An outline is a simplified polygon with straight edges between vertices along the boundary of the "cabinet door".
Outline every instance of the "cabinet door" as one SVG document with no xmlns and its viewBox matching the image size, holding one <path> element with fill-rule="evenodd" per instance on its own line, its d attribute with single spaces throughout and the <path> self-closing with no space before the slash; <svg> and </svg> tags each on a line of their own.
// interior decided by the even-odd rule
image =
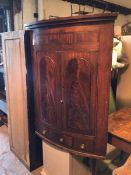
<svg viewBox="0 0 131 175">
<path fill-rule="evenodd" d="M 45 124 L 48 126 L 53 127 L 57 127 L 58 125 L 58 120 L 59 114 L 60 109 L 58 105 L 60 94 L 60 90 L 59 86 L 60 82 L 60 75 L 59 71 L 60 67 L 57 63 L 58 63 L 55 52 L 50 52 L 39 50 L 34 53 L 36 53 L 35 57 L 34 66 L 35 67 L 34 71 L 35 93 L 36 104 L 36 109 L 38 116 L 36 119 L 36 124 L 38 127 L 44 123 Z"/>
<path fill-rule="evenodd" d="M 32 81 L 31 55 L 30 44 L 31 32 L 27 31 L 15 31 L 13 32 L 8 32 L 3 34 L 4 64 L 5 68 L 6 86 L 6 92 L 8 112 L 8 123 L 9 133 L 10 145 L 11 149 L 17 156 L 26 166 L 29 170 L 33 170 L 41 165 L 42 165 L 42 146 L 41 139 L 37 137 L 35 133 L 34 122 L 34 99 Z"/>
<path fill-rule="evenodd" d="M 68 138 L 69 136 L 72 141 L 71 148 L 75 150 L 76 151 L 81 151 L 82 153 L 86 153 L 90 154 L 95 153 L 96 150 L 95 150 L 98 145 L 95 143 L 96 137 L 97 132 L 96 123 L 98 119 L 97 116 L 97 111 L 98 93 L 97 84 L 96 84 L 98 77 L 98 69 L 99 51 L 93 52 L 82 52 L 78 51 L 74 52 L 73 51 L 71 52 L 61 52 L 61 80 L 62 84 L 61 89 L 62 94 L 61 95 L 61 99 L 62 103 L 61 104 L 62 112 L 61 119 L 63 132 L 63 136 L 65 136 L 65 134 Z M 65 143 L 66 141 L 64 137 Z"/>
<path fill-rule="evenodd" d="M 95 125 L 97 110 L 97 87 L 95 82 L 97 82 L 98 68 L 98 59 L 99 55 L 96 51 L 96 53 L 81 52 L 69 53 L 71 52 L 67 52 L 62 54 L 62 72 L 61 76 L 62 82 L 62 91 L 63 111 L 62 115 L 63 123 L 63 128 L 68 132 L 70 132 L 76 134 L 80 134 L 92 136 L 95 136 Z"/>
<path fill-rule="evenodd" d="M 24 44 L 24 32 L 22 31 L 20 32 L 8 33 L 4 35 L 3 36 L 4 59 L 5 67 L 6 75 L 5 73 L 6 79 L 7 100 L 8 110 L 8 118 L 9 134 L 11 150 L 27 165 L 29 166 L 29 160 L 28 135 L 27 104 L 26 83 L 26 69 L 25 65 Z"/>
</svg>

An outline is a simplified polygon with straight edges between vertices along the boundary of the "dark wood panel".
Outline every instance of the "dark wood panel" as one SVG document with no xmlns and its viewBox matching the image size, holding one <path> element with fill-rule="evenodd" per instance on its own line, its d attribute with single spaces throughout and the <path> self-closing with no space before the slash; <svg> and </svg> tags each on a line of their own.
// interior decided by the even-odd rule
<svg viewBox="0 0 131 175">
<path fill-rule="evenodd" d="M 40 98 L 41 106 L 42 117 L 45 122 L 47 122 L 51 123 L 56 124 L 57 120 L 56 121 L 57 114 L 56 105 L 57 99 L 56 101 L 57 96 L 56 87 L 57 83 L 55 77 L 57 77 L 56 72 L 57 72 L 57 68 L 56 61 L 50 56 L 45 54 L 45 55 L 43 54 L 41 59 L 39 63 L 40 75 L 40 94 L 41 92 Z M 39 55 L 38 59 L 40 57 Z"/>
<path fill-rule="evenodd" d="M 54 52 L 50 52 L 38 51 L 36 54 L 35 67 L 36 65 L 35 73 L 36 77 L 35 81 L 38 82 L 35 86 L 36 94 L 35 92 L 37 102 L 36 105 L 36 110 L 38 111 L 37 113 L 39 114 L 38 118 L 43 122 L 48 124 L 49 125 L 55 126 L 55 125 L 59 127 L 58 122 L 59 114 L 60 108 L 59 110 L 60 96 L 60 81 L 59 74 L 60 76 L 59 69 L 59 65 L 57 61 L 56 55 Z"/>
<path fill-rule="evenodd" d="M 62 103 L 64 107 L 63 108 L 64 113 L 62 115 L 64 120 L 63 121 L 64 129 L 65 129 L 70 132 L 81 133 L 85 134 L 86 135 L 95 135 L 95 126 L 96 114 L 95 116 L 96 110 L 97 92 L 97 88 L 96 84 L 93 84 L 94 80 L 94 78 L 97 78 L 97 63 L 98 55 L 96 52 L 94 55 L 95 57 L 90 58 L 92 54 L 87 52 L 74 52 L 70 53 L 66 52 L 62 54 L 62 72 L 61 76 L 62 82 L 62 97 L 63 95 Z M 95 94 L 95 98 L 93 98 L 93 93 Z M 91 105 L 91 100 L 94 105 L 95 106 Z M 94 61 L 94 65 L 92 64 Z"/>
</svg>

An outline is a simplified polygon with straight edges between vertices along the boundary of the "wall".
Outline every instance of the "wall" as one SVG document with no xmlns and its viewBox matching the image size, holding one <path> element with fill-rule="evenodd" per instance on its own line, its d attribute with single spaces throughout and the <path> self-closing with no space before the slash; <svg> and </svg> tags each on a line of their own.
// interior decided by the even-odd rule
<svg viewBox="0 0 131 175">
<path fill-rule="evenodd" d="M 62 0 L 38 0 L 39 17 L 39 20 L 44 19 L 48 19 L 50 15 L 62 17 L 66 16 L 70 16 L 71 14 L 71 12 L 70 3 L 61 1 Z M 131 20 L 131 16 L 118 15 L 118 17 L 115 23 L 116 26 L 120 26 L 124 24 L 128 21 Z M 79 8 L 77 4 L 73 4 L 73 12 L 78 11 L 79 9 Z M 103 12 L 103 10 L 95 8 L 94 13 L 99 13 Z M 92 7 L 86 6 L 85 10 L 90 12 L 92 11 Z M 81 6 L 81 10 L 83 7 L 84 6 Z"/>
<path fill-rule="evenodd" d="M 70 3 L 61 1 L 62 0 L 21 0 L 22 2 L 22 11 L 16 14 L 15 15 L 14 20 L 15 26 L 15 30 L 19 29 L 23 29 L 24 24 L 36 21 L 36 20 L 33 15 L 36 11 L 37 13 L 37 8 L 36 4 L 38 3 L 38 6 L 39 20 L 46 19 L 53 15 L 53 16 L 57 16 L 61 17 L 70 16 L 71 14 L 71 12 Z M 126 23 L 126 22 L 131 20 L 131 15 L 129 16 L 119 15 L 116 21 L 115 26 L 120 26 Z M 73 12 L 75 12 L 79 10 L 79 6 L 77 4 L 73 4 Z M 88 6 L 86 6 L 85 10 L 89 12 L 92 12 L 93 8 Z M 103 12 L 103 10 L 95 8 L 94 11 L 94 13 L 99 13 Z M 81 10 L 82 9 L 85 7 L 81 6 Z M 112 0 L 108 0 L 112 2 L 114 1 Z M 4 1 L 6 2 L 8 0 Z M 3 1 L 5 0 L 1 0 Z M 129 5 L 128 3 L 127 5 Z"/>
<path fill-rule="evenodd" d="M 64 151 L 57 149 L 56 148 L 56 147 L 50 145 L 44 142 L 43 143 L 43 150 L 44 164 L 43 171 L 42 175 L 89 175 L 91 174 L 88 166 L 84 164 L 80 161 L 80 157 L 79 160 L 77 155 L 77 157 Z"/>
<path fill-rule="evenodd" d="M 131 8 L 131 1 L 129 0 L 105 0 L 112 3 L 120 4 L 118 5 L 124 6 L 130 8 Z"/>
<path fill-rule="evenodd" d="M 69 16 L 71 15 L 71 12 L 70 3 L 61 1 L 61 0 L 38 0 L 39 14 L 40 18 L 38 19 L 48 19 L 50 15 L 62 17 Z M 79 10 L 79 6 L 77 4 L 73 4 L 73 12 L 75 12 Z M 85 8 L 85 11 L 92 12 L 92 10 L 93 8 L 88 6 L 88 7 Z M 99 9 L 95 9 L 94 13 L 102 12 L 103 11 Z M 40 12 L 44 12 L 43 15 L 42 17 L 42 13 Z M 81 9 L 83 9 L 83 6 L 81 6 Z M 43 5 L 41 2 L 43 1 Z M 43 10 L 40 10 L 41 9 Z"/>
<path fill-rule="evenodd" d="M 128 69 L 127 69 L 121 74 L 118 85 L 117 90 L 117 108 L 119 109 L 123 107 L 131 107 L 131 36 L 124 36 L 122 37 L 123 45 L 124 49 L 126 54 L 127 54 L 129 64 Z"/>
<path fill-rule="evenodd" d="M 26 24 L 37 20 L 34 18 L 34 13 L 35 13 L 37 9 L 36 4 L 36 0 L 23 0 L 23 24 Z"/>
<path fill-rule="evenodd" d="M 36 0 L 24 0 L 20 1 L 22 2 L 22 10 L 18 13 L 15 14 L 14 19 L 14 26 L 15 30 L 19 30 L 24 28 L 24 24 L 25 24 L 36 21 L 36 18 L 34 18 L 34 13 L 37 11 Z"/>
</svg>

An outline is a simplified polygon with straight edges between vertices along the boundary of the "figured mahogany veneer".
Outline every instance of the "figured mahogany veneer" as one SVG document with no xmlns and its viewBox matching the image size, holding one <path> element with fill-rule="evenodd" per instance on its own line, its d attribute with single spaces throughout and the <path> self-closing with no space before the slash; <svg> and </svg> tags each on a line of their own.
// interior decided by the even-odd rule
<svg viewBox="0 0 131 175">
<path fill-rule="evenodd" d="M 76 17 L 63 18 L 41 21 L 37 23 L 30 24 L 25 27 L 33 31 L 32 46 L 33 71 L 34 81 L 35 105 L 35 117 L 36 133 L 43 139 L 49 143 L 50 143 L 77 155 L 96 157 L 102 157 L 106 154 L 107 134 L 108 106 L 108 102 L 110 82 L 111 59 L 112 55 L 112 44 L 114 25 L 114 21 L 116 17 L 116 14 L 100 14 L 96 15 L 91 15 Z"/>
</svg>

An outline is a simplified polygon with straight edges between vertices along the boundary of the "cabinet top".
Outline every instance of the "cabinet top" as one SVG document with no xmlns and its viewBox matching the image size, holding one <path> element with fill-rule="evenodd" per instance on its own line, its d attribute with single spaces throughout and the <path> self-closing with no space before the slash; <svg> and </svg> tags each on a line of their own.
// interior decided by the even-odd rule
<svg viewBox="0 0 131 175">
<path fill-rule="evenodd" d="M 82 24 L 80 25 L 87 24 L 102 23 L 113 22 L 116 18 L 118 14 L 119 13 L 100 13 L 98 14 L 90 14 L 81 16 L 65 17 L 59 17 L 55 19 L 43 20 L 37 22 L 26 24 L 25 27 L 27 29 L 46 28 L 57 27 L 64 26 L 68 26 L 77 25 Z"/>
</svg>

